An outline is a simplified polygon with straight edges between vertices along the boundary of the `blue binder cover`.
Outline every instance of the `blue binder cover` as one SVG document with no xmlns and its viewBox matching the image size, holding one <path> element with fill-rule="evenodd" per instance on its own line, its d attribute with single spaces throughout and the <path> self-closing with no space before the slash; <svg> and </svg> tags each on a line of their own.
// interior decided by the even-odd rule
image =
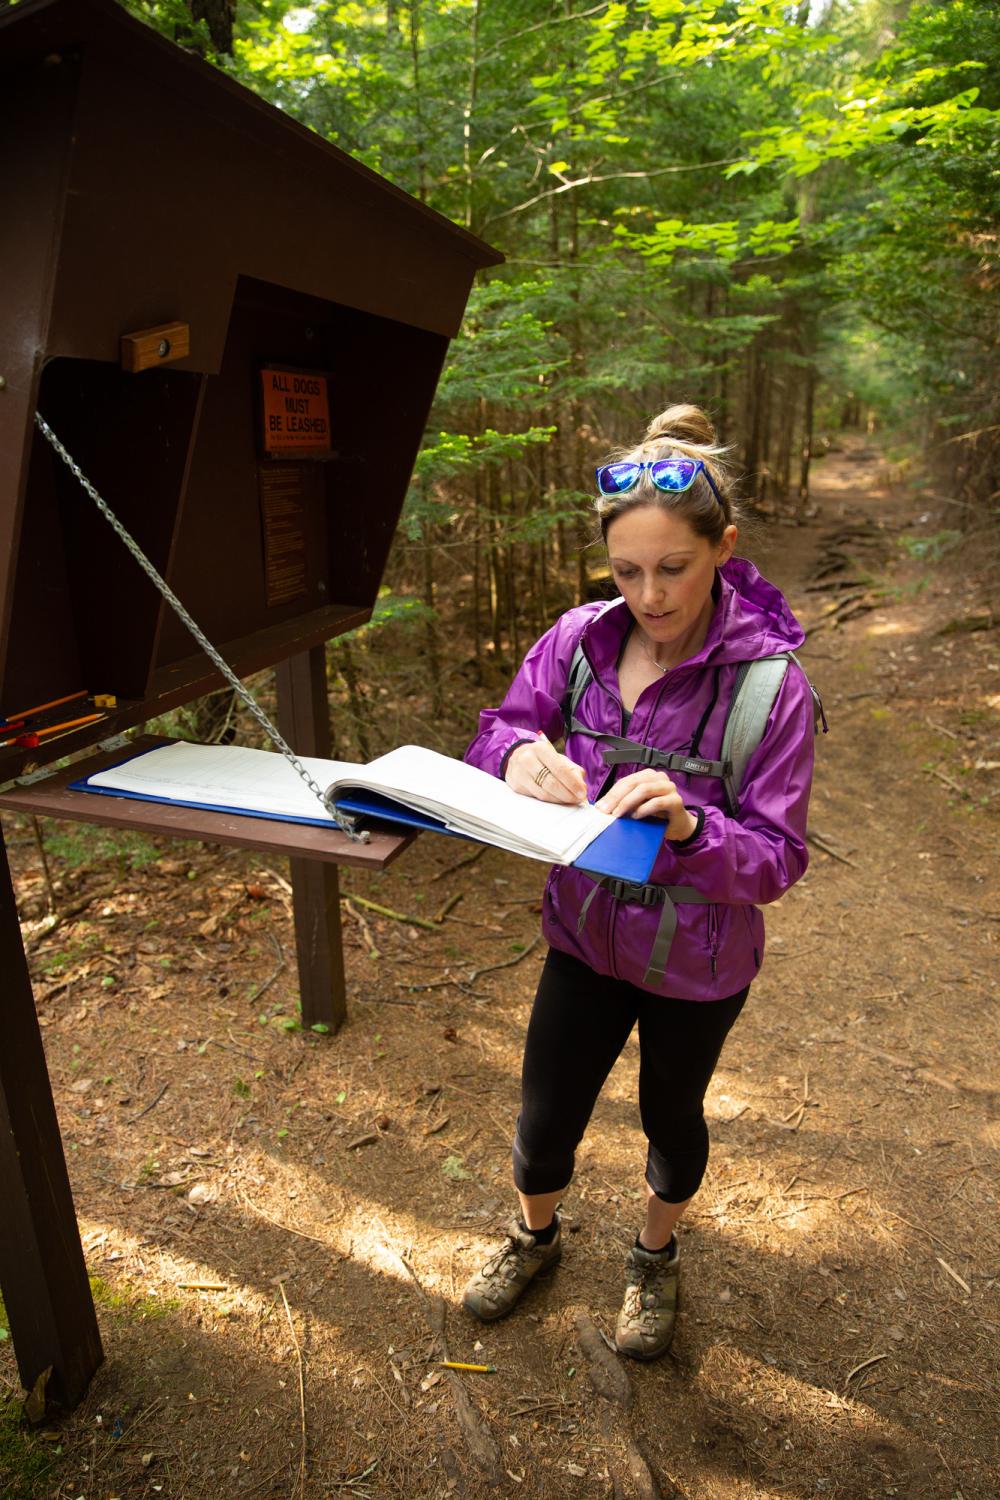
<svg viewBox="0 0 1000 1500">
<path fill-rule="evenodd" d="M 645 883 L 649 878 L 662 843 L 666 824 L 659 819 L 637 819 L 624 817 L 614 821 L 572 862 L 575 867 L 590 873 L 624 879 L 636 883 Z M 418 828 L 470 839 L 467 834 L 456 834 L 437 819 L 404 806 L 379 793 L 358 789 L 337 797 L 337 807 L 358 816 L 372 816 Z"/>
<path fill-rule="evenodd" d="M 663 839 L 665 822 L 654 819 L 626 818 L 615 820 L 573 862 L 573 866 L 590 873 L 642 883 L 648 880 Z M 346 792 L 336 800 L 337 808 L 356 816 L 373 818 L 423 830 L 476 841 L 472 836 L 451 829 L 434 817 L 406 806 L 381 794 L 361 788 Z M 214 812 L 323 827 L 331 826 L 327 820 L 266 812 L 251 808 L 224 807 L 197 801 L 158 796 L 93 785 L 86 778 L 69 783 L 69 789 L 91 794 L 158 803 L 168 803 Z M 125 755 L 116 765 L 137 757 Z"/>
</svg>

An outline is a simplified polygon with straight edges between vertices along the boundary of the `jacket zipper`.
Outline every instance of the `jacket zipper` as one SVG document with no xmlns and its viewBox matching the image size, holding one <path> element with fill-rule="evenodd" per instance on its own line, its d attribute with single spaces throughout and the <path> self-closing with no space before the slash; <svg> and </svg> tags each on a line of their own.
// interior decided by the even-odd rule
<svg viewBox="0 0 1000 1500">
<path fill-rule="evenodd" d="M 709 931 L 710 963 L 712 979 L 717 978 L 717 964 L 719 943 L 718 904 L 712 903 L 709 907 L 709 919 L 708 923 Z"/>
<path fill-rule="evenodd" d="M 618 903 L 612 900 L 606 938 L 609 966 L 615 978 L 620 978 L 615 959 L 615 950 L 614 941 L 618 915 Z M 655 703 L 648 716 L 643 738 L 639 743 L 648 744 L 647 736 L 658 711 L 667 688 L 666 676 L 671 674 L 665 674 L 665 678 L 661 681 Z M 581 642 L 584 655 L 590 668 L 592 680 L 597 683 L 601 682 L 588 651 L 586 642 Z M 619 707 L 619 734 L 624 738 L 624 706 L 620 695 L 612 695 Z M 603 796 L 617 777 L 617 768 L 613 768 L 611 775 L 600 789 Z M 713 953 L 712 972 L 715 973 L 715 957 Z M 709 909 L 714 913 L 715 907 Z"/>
</svg>

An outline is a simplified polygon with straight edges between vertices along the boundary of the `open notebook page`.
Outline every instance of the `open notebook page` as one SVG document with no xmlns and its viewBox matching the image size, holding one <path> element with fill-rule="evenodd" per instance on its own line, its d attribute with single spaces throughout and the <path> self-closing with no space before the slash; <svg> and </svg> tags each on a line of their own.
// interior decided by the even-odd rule
<svg viewBox="0 0 1000 1500">
<path fill-rule="evenodd" d="M 420 747 L 403 746 L 366 765 L 303 756 L 302 762 L 322 789 L 360 787 L 387 795 L 440 819 L 450 827 L 530 857 L 569 863 L 613 821 L 589 805 L 568 807 L 518 795 L 498 779 L 464 763 Z M 321 804 L 284 757 L 276 753 L 235 746 L 206 746 L 180 742 L 145 753 L 87 779 L 93 787 L 167 800 L 320 820 L 325 816 Z"/>
<path fill-rule="evenodd" d="M 438 817 L 450 827 L 529 856 L 569 863 L 614 820 L 588 804 L 569 806 L 546 802 L 516 793 L 501 780 L 466 764 L 421 747 L 403 746 L 361 768 L 355 768 L 342 781 L 385 792 Z M 339 773 L 330 778 L 335 787 L 342 783 Z"/>
</svg>

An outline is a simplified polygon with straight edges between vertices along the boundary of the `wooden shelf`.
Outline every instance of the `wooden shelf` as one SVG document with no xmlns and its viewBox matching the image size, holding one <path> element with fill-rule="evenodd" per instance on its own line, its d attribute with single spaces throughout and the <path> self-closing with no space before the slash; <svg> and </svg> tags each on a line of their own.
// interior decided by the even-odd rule
<svg viewBox="0 0 1000 1500">
<path fill-rule="evenodd" d="M 0 810 L 71 820 L 176 838 L 238 846 L 271 854 L 310 859 L 371 870 L 383 870 L 414 841 L 417 832 L 371 823 L 369 843 L 356 843 L 337 830 L 216 811 L 73 791 L 67 785 L 123 760 L 123 750 L 95 754 L 28 786 L 16 786 L 0 795 Z M 130 742 L 137 752 L 173 742 L 165 737 L 142 736 Z"/>
</svg>

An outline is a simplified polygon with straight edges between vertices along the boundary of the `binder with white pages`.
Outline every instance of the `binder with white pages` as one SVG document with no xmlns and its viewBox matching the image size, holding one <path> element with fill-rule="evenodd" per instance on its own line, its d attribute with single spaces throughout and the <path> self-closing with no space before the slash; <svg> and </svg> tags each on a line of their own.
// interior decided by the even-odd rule
<svg viewBox="0 0 1000 1500">
<path fill-rule="evenodd" d="M 364 765 L 304 756 L 301 761 L 318 785 L 331 794 L 337 808 L 353 815 L 466 837 L 528 857 L 640 883 L 648 880 L 663 839 L 664 822 L 652 819 L 612 818 L 589 804 L 567 806 L 517 794 L 501 780 L 463 762 L 422 747 L 404 745 Z M 275 752 L 236 746 L 203 745 L 180 741 L 141 752 L 71 785 L 72 790 L 322 826 L 335 826 L 316 797 L 285 757 Z"/>
</svg>

